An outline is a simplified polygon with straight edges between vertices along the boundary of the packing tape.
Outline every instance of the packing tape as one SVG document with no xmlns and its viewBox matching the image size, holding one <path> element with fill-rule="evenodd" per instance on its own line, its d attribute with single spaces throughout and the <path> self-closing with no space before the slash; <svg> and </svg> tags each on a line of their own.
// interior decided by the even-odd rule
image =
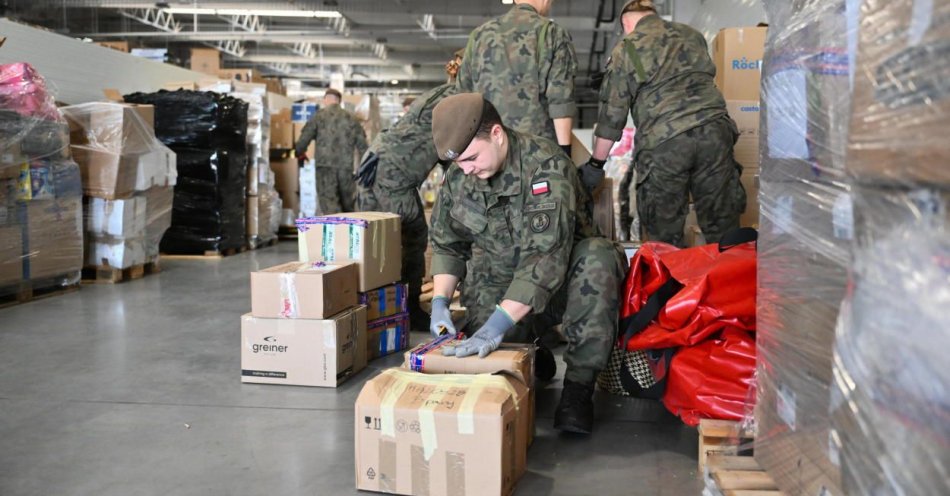
<svg viewBox="0 0 950 496">
<path fill-rule="evenodd" d="M 293 319 L 298 318 L 299 314 L 298 310 L 299 306 L 295 281 L 296 272 L 286 272 L 280 274 L 279 278 L 280 294 L 280 302 L 279 317 L 284 318 Z"/>
<path fill-rule="evenodd" d="M 430 394 L 418 409 L 421 436 L 426 460 L 431 458 L 438 446 L 434 412 L 452 387 L 465 387 L 465 392 L 457 412 L 458 432 L 462 434 L 474 434 L 474 408 L 483 391 L 490 388 L 503 389 L 510 394 L 517 410 L 519 407 L 515 399 L 517 392 L 504 377 L 490 374 L 464 375 L 424 375 L 396 369 L 389 369 L 382 373 L 393 380 L 381 400 L 380 413 L 382 428 L 382 435 L 395 437 L 395 404 L 411 383 L 421 384 L 438 388 Z"/>
</svg>

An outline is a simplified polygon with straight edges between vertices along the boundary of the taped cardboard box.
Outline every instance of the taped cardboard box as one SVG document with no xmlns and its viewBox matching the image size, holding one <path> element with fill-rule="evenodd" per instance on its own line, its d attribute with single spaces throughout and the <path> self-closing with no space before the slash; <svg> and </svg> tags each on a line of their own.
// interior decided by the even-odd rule
<svg viewBox="0 0 950 496">
<path fill-rule="evenodd" d="M 297 219 L 299 256 L 301 261 L 356 261 L 359 267 L 359 291 L 364 292 L 391 284 L 401 279 L 401 223 L 399 215 L 391 213 L 375 212 L 360 212 L 335 215 Z"/>
<path fill-rule="evenodd" d="M 220 69 L 221 55 L 219 50 L 211 48 L 191 48 L 190 68 L 191 70 L 207 74 L 216 75 Z"/>
<path fill-rule="evenodd" d="M 242 383 L 255 383 L 329 387 L 336 387 L 366 366 L 366 331 L 365 308 L 359 305 L 325 320 L 301 319 L 271 319 L 254 317 L 250 314 L 242 315 L 242 348 L 241 353 Z"/>
<path fill-rule="evenodd" d="M 529 400 L 526 386 L 512 377 L 503 375 L 429 375 L 398 369 L 389 369 L 367 382 L 358 397 L 355 409 L 356 479 L 357 489 L 398 494 L 428 494 L 432 496 L 462 494 L 470 496 L 512 494 L 519 475 L 516 459 L 527 448 L 517 440 L 527 438 L 517 430 L 527 427 L 519 421 L 519 415 Z"/>
<path fill-rule="evenodd" d="M 764 56 L 767 27 L 739 27 L 723 29 L 718 33 L 713 42 L 713 60 L 716 66 L 716 84 L 726 100 L 759 100 L 762 62 Z"/>
<path fill-rule="evenodd" d="M 82 206 L 81 196 L 76 196 L 47 200 L 34 200 L 26 202 L 27 224 L 25 244 L 28 255 L 27 278 L 35 280 L 68 275 L 80 272 L 83 262 Z"/>
<path fill-rule="evenodd" d="M 367 292 L 362 292 L 358 294 L 358 300 L 360 304 L 367 306 L 367 317 L 369 321 L 373 321 L 382 318 L 406 312 L 408 300 L 408 289 L 406 283 L 397 283 Z"/>
<path fill-rule="evenodd" d="M 400 351 L 404 350 L 408 347 L 410 330 L 409 313 L 404 313 L 375 320 L 368 323 L 367 353 L 369 359 L 379 358 Z"/>
<path fill-rule="evenodd" d="M 82 179 L 83 191 L 84 195 L 113 200 L 131 196 L 135 190 L 136 173 L 139 155 L 122 155 L 99 148 L 85 145 L 70 146 L 74 160 L 79 164 Z"/>
<path fill-rule="evenodd" d="M 357 269 L 355 264 L 348 262 L 333 263 L 321 262 L 290 262 L 251 273 L 251 292 L 252 308 L 251 315 L 263 318 L 308 319 L 324 319 L 343 311 L 358 304 L 356 287 Z"/>
<path fill-rule="evenodd" d="M 23 249 L 22 226 L 14 222 L 12 225 L 0 226 L 0 287 L 19 282 L 23 279 Z M 4 295 L 5 291 L 0 289 L 0 295 Z M 6 208 L 0 205 L 0 209 Z"/>
</svg>

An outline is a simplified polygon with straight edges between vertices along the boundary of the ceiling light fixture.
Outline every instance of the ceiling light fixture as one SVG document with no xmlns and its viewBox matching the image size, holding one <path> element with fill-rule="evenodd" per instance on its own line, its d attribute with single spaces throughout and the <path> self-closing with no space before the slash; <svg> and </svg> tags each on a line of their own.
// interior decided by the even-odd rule
<svg viewBox="0 0 950 496">
<path fill-rule="evenodd" d="M 167 13 L 171 14 L 196 15 L 243 16 L 295 17 L 318 18 L 338 18 L 342 17 L 342 13 L 335 11 L 293 10 L 251 9 L 226 9 L 204 8 L 174 7 L 162 9 Z"/>
<path fill-rule="evenodd" d="M 502 0 L 502 4 L 508 5 L 513 3 L 513 0 Z"/>
<path fill-rule="evenodd" d="M 400 81 L 398 79 L 394 79 L 389 82 L 393 85 L 398 85 Z"/>
</svg>

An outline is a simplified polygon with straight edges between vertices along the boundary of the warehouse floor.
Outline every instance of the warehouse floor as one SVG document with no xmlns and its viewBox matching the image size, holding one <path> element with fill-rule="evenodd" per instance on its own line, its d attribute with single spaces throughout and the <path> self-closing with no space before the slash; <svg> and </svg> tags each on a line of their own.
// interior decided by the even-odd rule
<svg viewBox="0 0 950 496">
<path fill-rule="evenodd" d="M 249 310 L 249 271 L 296 259 L 296 243 L 286 242 L 270 248 L 218 260 L 163 261 L 163 273 L 120 285 L 87 285 L 77 292 L 0 310 L 0 495 L 34 495 L 333 495 L 354 494 L 353 405 L 363 382 L 382 369 L 400 364 L 401 355 L 376 361 L 338 389 L 240 384 L 240 316 Z M 696 473 L 697 435 L 656 403 L 597 394 L 599 424 L 591 438 L 562 437 L 551 429 L 553 408 L 560 394 L 557 380 L 538 392 L 537 437 L 529 452 L 529 472 L 516 488 L 519 495 L 698 495 L 702 487 Z M 415 333 L 413 343 L 426 337 Z"/>
</svg>

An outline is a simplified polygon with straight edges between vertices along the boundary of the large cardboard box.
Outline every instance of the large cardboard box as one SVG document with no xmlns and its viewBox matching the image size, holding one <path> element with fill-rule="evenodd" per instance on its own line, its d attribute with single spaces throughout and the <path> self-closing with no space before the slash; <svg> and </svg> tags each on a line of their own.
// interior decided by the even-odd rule
<svg viewBox="0 0 950 496">
<path fill-rule="evenodd" d="M 408 347 L 410 330 L 410 324 L 408 312 L 370 321 L 367 326 L 367 351 L 369 359 L 379 358 L 400 351 L 404 350 Z"/>
<path fill-rule="evenodd" d="M 190 70 L 207 74 L 216 75 L 220 69 L 221 57 L 219 50 L 212 48 L 191 48 Z"/>
<path fill-rule="evenodd" d="M 327 318 L 357 304 L 357 293 L 356 289 L 357 269 L 355 264 L 348 262 L 335 263 L 315 262 L 290 262 L 258 271 L 251 272 L 251 284 L 252 316 L 266 318 L 321 319 Z"/>
<path fill-rule="evenodd" d="M 33 280 L 70 275 L 81 270 L 83 262 L 82 205 L 81 197 L 78 196 L 47 200 L 34 200 L 26 202 L 27 220 L 26 238 L 24 242 L 26 247 L 25 252 L 29 254 L 26 277 Z"/>
<path fill-rule="evenodd" d="M 357 261 L 359 268 L 359 292 L 366 292 L 392 283 L 401 279 L 401 222 L 398 214 L 379 212 L 358 212 L 337 215 L 297 219 L 299 256 L 301 261 Z"/>
<path fill-rule="evenodd" d="M 406 312 L 408 303 L 408 286 L 404 283 L 397 283 L 367 292 L 362 292 L 358 294 L 358 304 L 367 305 L 367 316 L 368 320 L 373 321 L 382 318 Z"/>
<path fill-rule="evenodd" d="M 145 238 L 129 239 L 120 239 L 105 237 L 96 237 L 87 234 L 85 238 L 84 266 L 106 266 L 119 269 L 123 269 L 146 263 Z"/>
<path fill-rule="evenodd" d="M 518 441 L 525 438 L 518 430 L 528 427 L 519 421 L 519 398 L 523 405 L 528 400 L 527 388 L 516 379 L 502 375 L 426 375 L 400 369 L 389 369 L 366 383 L 356 401 L 355 427 L 356 480 L 358 489 L 396 494 L 465 495 L 511 495 L 519 475 L 517 461 L 525 446 Z"/>
<path fill-rule="evenodd" d="M 283 109 L 280 113 L 272 114 L 270 127 L 271 149 L 288 149 L 293 148 L 295 144 L 294 135 L 294 127 L 290 119 L 290 109 Z"/>
<path fill-rule="evenodd" d="M 753 169 L 758 170 L 760 161 L 759 150 L 760 105 L 758 101 L 750 100 L 728 100 L 726 104 L 729 115 L 737 125 L 739 136 L 734 148 L 735 159 L 742 165 L 745 170 Z"/>
<path fill-rule="evenodd" d="M 325 320 L 299 319 L 271 319 L 254 317 L 250 314 L 242 315 L 242 348 L 241 352 L 242 382 L 310 386 L 335 387 L 366 366 L 366 331 L 365 308 L 359 305 Z"/>
<path fill-rule="evenodd" d="M 128 199 L 112 200 L 90 197 L 85 198 L 84 230 L 88 234 L 96 236 L 109 236 L 117 238 L 144 238 L 147 218 L 147 208 L 145 196 L 134 196 Z"/>
<path fill-rule="evenodd" d="M 852 112 L 849 129 L 846 168 L 851 176 L 862 182 L 886 185 L 920 183 L 945 187 L 950 185 L 950 148 L 942 137 L 950 122 L 950 103 L 946 76 L 950 70 L 950 57 L 946 56 L 946 44 L 950 34 L 950 6 L 942 2 L 917 4 L 909 1 L 884 2 L 877 0 L 863 2 L 861 11 L 864 18 L 860 29 L 854 81 Z"/>
<path fill-rule="evenodd" d="M 760 85 L 762 64 L 767 28 L 763 27 L 742 27 L 740 28 L 727 28 L 720 31 L 713 41 L 713 60 L 716 66 L 716 75 L 715 82 L 726 100 L 753 100 L 758 101 L 760 97 Z"/>
<path fill-rule="evenodd" d="M 22 253 L 23 247 L 22 240 L 22 228 L 19 224 L 13 223 L 12 225 L 0 226 L 0 287 L 15 283 L 23 279 L 23 273 L 22 269 L 23 265 Z M 3 290 L 0 288 L 0 295 L 3 295 Z M 0 209 L 5 208 L 0 205 Z"/>
<path fill-rule="evenodd" d="M 132 154 L 126 155 L 111 152 L 101 148 L 83 145 L 76 145 L 70 147 L 74 159 L 79 166 L 82 179 L 83 191 L 84 195 L 113 200 L 131 196 L 135 190 L 136 176 L 141 156 Z"/>
<path fill-rule="evenodd" d="M 128 41 L 97 41 L 96 44 L 101 46 L 122 52 L 129 53 L 130 49 Z"/>
<path fill-rule="evenodd" d="M 145 153 L 160 144 L 154 134 L 154 106 L 122 103 L 100 103 L 64 108 L 64 114 L 70 126 L 70 145 L 90 145 L 117 153 Z"/>
</svg>

